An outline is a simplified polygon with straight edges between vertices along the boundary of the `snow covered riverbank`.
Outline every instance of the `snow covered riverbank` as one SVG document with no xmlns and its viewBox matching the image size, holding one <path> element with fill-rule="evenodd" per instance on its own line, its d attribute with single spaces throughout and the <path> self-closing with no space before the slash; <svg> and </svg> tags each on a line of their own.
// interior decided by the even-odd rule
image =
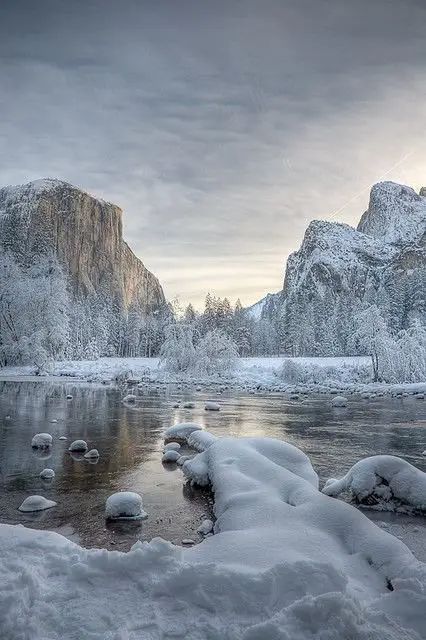
<svg viewBox="0 0 426 640">
<path fill-rule="evenodd" d="M 394 384 L 371 383 L 371 372 L 370 357 L 290 358 L 279 357 L 257 358 L 239 358 L 237 368 L 231 373 L 203 378 L 169 373 L 160 367 L 159 358 L 118 358 L 112 357 L 89 361 L 66 361 L 54 363 L 49 375 L 56 377 L 67 377 L 94 382 L 112 382 L 119 381 L 142 382 L 158 384 L 178 383 L 186 385 L 219 385 L 247 391 L 298 392 L 308 391 L 325 392 L 335 389 L 371 393 L 426 393 L 426 382 L 416 383 Z M 0 370 L 0 378 L 17 378 L 34 376 L 34 369 L 30 367 L 5 367 Z"/>
<path fill-rule="evenodd" d="M 212 485 L 215 495 L 215 534 L 189 550 L 156 539 L 150 543 L 137 543 L 129 553 L 87 550 L 54 533 L 38 532 L 17 526 L 0 525 L 0 616 L 2 637 L 12 640 L 91 638 L 98 640 L 156 640 L 164 637 L 222 640 L 301 640 L 318 639 L 421 640 L 425 628 L 426 569 L 401 542 L 375 525 L 354 507 L 319 492 L 317 476 L 307 456 L 294 446 L 269 438 L 216 438 L 203 431 L 185 437 L 202 452 L 182 466 L 187 478 Z"/>
</svg>

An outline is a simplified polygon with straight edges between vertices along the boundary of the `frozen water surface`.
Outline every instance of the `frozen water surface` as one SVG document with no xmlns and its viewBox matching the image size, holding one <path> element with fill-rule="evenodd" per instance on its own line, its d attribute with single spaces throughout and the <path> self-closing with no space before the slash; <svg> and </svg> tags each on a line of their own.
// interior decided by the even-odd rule
<svg viewBox="0 0 426 640">
<path fill-rule="evenodd" d="M 214 396 L 214 387 L 181 391 L 175 386 L 137 390 L 137 401 L 128 407 L 121 400 L 129 392 L 108 386 L 42 381 L 0 381 L 0 522 L 19 523 L 36 528 L 56 530 L 88 547 L 96 546 L 126 550 L 138 539 L 148 540 L 157 535 L 179 544 L 186 538 L 200 540 L 197 530 L 203 520 L 211 516 L 209 492 L 191 489 L 177 464 L 161 464 L 164 430 L 174 423 L 193 422 L 201 424 L 215 435 L 268 436 L 284 440 L 298 446 L 309 456 L 322 484 L 328 477 L 339 477 L 361 458 L 377 454 L 399 455 L 425 472 L 426 460 L 422 453 L 426 447 L 426 403 L 410 398 L 380 397 L 367 401 L 356 395 L 349 395 L 347 407 L 336 409 L 330 405 L 330 396 L 303 395 L 298 402 L 280 394 L 248 395 L 231 391 L 220 395 L 221 412 L 205 412 L 205 403 Z M 379 525 L 400 538 L 422 559 L 426 559 L 426 518 L 365 511 Z M 104 512 L 105 500 L 110 494 L 121 490 L 130 490 L 141 494 L 149 519 L 134 523 L 105 523 Z M 40 494 L 58 503 L 54 509 L 36 513 L 19 513 L 18 508 L 27 495 Z M 76 439 L 83 439 L 100 453 L 100 460 L 90 461 L 68 451 L 69 443 Z M 48 428 L 53 437 L 53 446 L 49 452 L 32 450 L 31 436 Z M 38 476 L 46 466 L 55 470 L 56 478 L 49 485 Z M 195 408 L 189 411 L 183 408 L 184 402 L 194 402 Z M 184 445 L 179 453 L 185 455 L 191 452 Z M 73 395 L 73 402 L 66 402 L 67 394 Z M 172 408 L 179 399 L 182 408 Z"/>
</svg>

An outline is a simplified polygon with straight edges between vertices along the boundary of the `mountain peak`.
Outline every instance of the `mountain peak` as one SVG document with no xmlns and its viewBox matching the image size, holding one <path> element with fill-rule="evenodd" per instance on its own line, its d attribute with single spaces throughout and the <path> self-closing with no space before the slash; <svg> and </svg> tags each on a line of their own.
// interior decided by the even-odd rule
<svg viewBox="0 0 426 640">
<path fill-rule="evenodd" d="M 419 195 L 410 187 L 389 181 L 376 183 L 371 189 L 369 207 L 362 217 L 356 230 L 391 244 L 402 244 L 416 242 L 420 240 L 425 232 L 426 216 L 426 199 L 423 195 Z"/>
</svg>

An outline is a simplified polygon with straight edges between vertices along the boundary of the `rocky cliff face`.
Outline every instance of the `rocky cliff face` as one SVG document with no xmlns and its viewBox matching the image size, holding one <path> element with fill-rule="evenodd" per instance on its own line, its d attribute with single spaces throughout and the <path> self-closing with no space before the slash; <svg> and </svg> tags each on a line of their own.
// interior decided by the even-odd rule
<svg viewBox="0 0 426 640">
<path fill-rule="evenodd" d="M 5 251 L 10 251 L 23 262 L 30 262 L 38 255 L 55 253 L 68 276 L 74 296 L 81 299 L 95 292 L 125 311 L 132 305 L 142 312 L 152 311 L 165 302 L 163 291 L 157 279 L 132 252 L 122 238 L 122 212 L 116 205 L 97 199 L 69 184 L 58 180 L 49 179 L 35 181 L 25 185 L 0 189 L 0 246 Z"/>
<path fill-rule="evenodd" d="M 280 310 L 286 333 L 287 351 L 303 355 L 349 353 L 354 348 L 349 342 L 353 331 L 352 317 L 363 306 L 374 303 L 379 306 L 390 327 L 395 331 L 406 328 L 414 316 L 426 323 L 426 196 L 418 194 L 411 188 L 390 182 L 375 184 L 371 191 L 369 207 L 362 217 L 356 230 L 347 225 L 323 221 L 313 221 L 307 229 L 300 249 L 289 257 L 282 292 L 276 294 L 281 300 Z"/>
</svg>

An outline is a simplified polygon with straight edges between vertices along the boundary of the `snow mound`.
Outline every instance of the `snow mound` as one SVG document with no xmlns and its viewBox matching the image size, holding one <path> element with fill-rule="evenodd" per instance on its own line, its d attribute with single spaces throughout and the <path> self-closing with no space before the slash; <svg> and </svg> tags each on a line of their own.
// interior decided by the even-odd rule
<svg viewBox="0 0 426 640">
<path fill-rule="evenodd" d="M 51 447 L 53 440 L 52 436 L 50 434 L 46 433 L 37 433 L 32 439 L 31 446 L 34 448 L 41 448 L 39 449 L 47 448 Z"/>
<path fill-rule="evenodd" d="M 121 639 L 180 637 L 190 640 L 230 638 L 253 640 L 419 640 L 424 637 L 426 597 L 426 569 L 399 539 L 380 529 L 353 506 L 325 495 L 318 490 L 318 479 L 306 455 L 293 446 L 271 438 L 218 438 L 183 467 L 190 479 L 203 470 L 215 496 L 215 536 L 208 535 L 197 545 L 185 538 L 188 547 L 178 547 L 159 539 L 136 543 L 129 553 L 83 548 L 55 533 L 0 524 L 0 615 L 3 638 L 29 638 L 33 640 Z"/>
<path fill-rule="evenodd" d="M 40 478 L 45 479 L 53 479 L 55 476 L 55 472 L 54 470 L 49 468 L 46 468 L 40 472 Z"/>
<path fill-rule="evenodd" d="M 57 503 L 51 500 L 46 499 L 42 496 L 37 495 L 33 495 L 26 498 L 20 506 L 19 509 L 22 512 L 33 512 L 40 511 L 48 509 L 57 505 Z"/>
<path fill-rule="evenodd" d="M 136 395 L 132 394 L 128 394 L 123 398 L 122 402 L 126 404 L 132 404 L 136 403 L 137 397 Z"/>
<path fill-rule="evenodd" d="M 186 439 L 189 446 L 194 449 L 198 451 L 204 451 L 216 441 L 218 438 L 209 432 L 203 430 L 198 432 L 198 430 L 192 432 Z"/>
<path fill-rule="evenodd" d="M 69 447 L 69 451 L 76 452 L 83 452 L 87 451 L 88 447 L 86 442 L 84 440 L 78 439 L 74 441 L 73 441 Z"/>
<path fill-rule="evenodd" d="M 220 411 L 220 406 L 218 403 L 211 401 L 209 401 L 205 403 L 205 410 L 208 411 Z"/>
<path fill-rule="evenodd" d="M 110 520 L 137 520 L 144 519 L 148 516 L 142 507 L 142 499 L 140 495 L 134 492 L 119 492 L 109 496 L 106 502 L 105 511 L 106 518 Z"/>
<path fill-rule="evenodd" d="M 195 403 L 191 402 L 186 402 L 183 404 L 183 408 L 186 409 L 194 409 L 195 407 Z"/>
<path fill-rule="evenodd" d="M 85 459 L 86 458 L 91 459 L 99 458 L 99 453 L 97 449 L 92 449 L 88 451 L 84 454 Z"/>
<path fill-rule="evenodd" d="M 178 460 L 181 456 L 179 452 L 175 450 L 171 449 L 166 451 L 165 452 L 162 457 L 162 462 L 167 463 L 173 463 L 178 461 Z"/>
<path fill-rule="evenodd" d="M 179 423 L 168 428 L 165 433 L 165 440 L 171 440 L 174 438 L 181 439 L 185 440 L 189 434 L 193 432 L 198 430 L 202 430 L 201 426 L 195 423 Z"/>
<path fill-rule="evenodd" d="M 366 458 L 356 463 L 343 478 L 328 480 L 322 491 L 327 495 L 336 497 L 345 491 L 349 491 L 357 502 L 372 505 L 376 505 L 383 509 L 394 510 L 399 506 L 404 505 L 426 512 L 426 474 L 401 458 L 385 455 L 379 455 Z"/>
<path fill-rule="evenodd" d="M 164 447 L 164 451 L 172 450 L 179 451 L 179 450 L 181 447 L 181 445 L 179 443 L 175 442 L 168 442 Z"/>
<path fill-rule="evenodd" d="M 348 402 L 347 398 L 343 396 L 336 396 L 332 399 L 331 404 L 334 407 L 346 407 Z"/>
</svg>

